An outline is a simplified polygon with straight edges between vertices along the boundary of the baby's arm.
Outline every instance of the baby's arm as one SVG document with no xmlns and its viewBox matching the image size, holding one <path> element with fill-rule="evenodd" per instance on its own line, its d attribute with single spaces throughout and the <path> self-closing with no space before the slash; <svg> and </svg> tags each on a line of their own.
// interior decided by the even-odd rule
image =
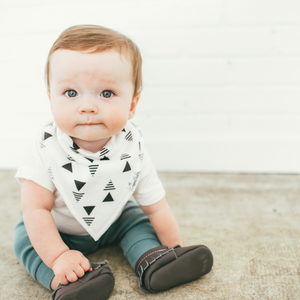
<svg viewBox="0 0 300 300">
<path fill-rule="evenodd" d="M 24 222 L 28 235 L 33 246 L 37 253 L 46 265 L 54 271 L 55 276 L 55 280 L 64 285 L 77 280 L 78 278 L 83 276 L 86 271 L 90 269 L 89 262 L 80 252 L 69 249 L 60 236 L 51 213 L 54 201 L 53 197 L 53 193 L 32 181 L 23 179 L 22 184 L 21 199 Z"/>
<path fill-rule="evenodd" d="M 157 203 L 147 206 L 141 206 L 142 209 L 148 216 L 152 225 L 155 230 L 158 237 L 162 245 L 168 246 L 170 248 L 178 244 L 182 246 L 182 242 L 178 224 L 173 213 L 172 212 L 170 207 L 167 202 L 165 197 Z"/>
</svg>

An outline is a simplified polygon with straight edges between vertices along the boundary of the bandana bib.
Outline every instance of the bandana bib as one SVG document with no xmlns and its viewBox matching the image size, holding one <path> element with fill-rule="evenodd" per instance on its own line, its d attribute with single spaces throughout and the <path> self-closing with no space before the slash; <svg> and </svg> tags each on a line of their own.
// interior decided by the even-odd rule
<svg viewBox="0 0 300 300">
<path fill-rule="evenodd" d="M 102 150 L 96 153 L 92 153 L 77 146 L 70 137 L 59 129 L 56 124 L 52 121 L 43 128 L 43 133 L 41 138 L 38 142 L 38 151 L 53 182 L 73 216 L 86 230 L 96 242 L 116 219 L 126 203 L 135 190 L 140 176 L 143 157 L 143 145 L 140 131 L 134 123 L 129 121 L 121 132 L 111 138 Z"/>
</svg>

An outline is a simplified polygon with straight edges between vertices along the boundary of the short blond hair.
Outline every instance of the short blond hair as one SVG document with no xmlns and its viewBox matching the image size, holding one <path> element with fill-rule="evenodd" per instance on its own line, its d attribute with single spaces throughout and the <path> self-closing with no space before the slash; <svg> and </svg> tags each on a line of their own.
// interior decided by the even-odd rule
<svg viewBox="0 0 300 300">
<path fill-rule="evenodd" d="M 48 92 L 50 92 L 50 65 L 51 57 L 55 51 L 61 49 L 77 51 L 87 51 L 90 53 L 102 52 L 107 50 L 114 49 L 120 52 L 120 54 L 127 55 L 131 61 L 132 65 L 132 71 L 134 90 L 133 97 L 139 95 L 142 89 L 142 59 L 139 48 L 137 46 L 133 41 L 124 35 L 118 32 L 108 28 L 96 25 L 76 25 L 78 26 L 73 26 L 67 29 L 60 35 L 51 48 L 48 56 L 45 71 L 45 79 Z"/>
</svg>

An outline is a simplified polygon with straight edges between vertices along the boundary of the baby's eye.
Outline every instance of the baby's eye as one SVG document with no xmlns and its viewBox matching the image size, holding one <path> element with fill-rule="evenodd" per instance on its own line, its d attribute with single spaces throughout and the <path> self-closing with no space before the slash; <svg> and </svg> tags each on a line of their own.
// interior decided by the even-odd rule
<svg viewBox="0 0 300 300">
<path fill-rule="evenodd" d="M 104 91 L 100 94 L 101 97 L 108 98 L 112 97 L 114 94 L 112 91 L 106 90 Z"/>
<path fill-rule="evenodd" d="M 77 96 L 77 92 L 74 90 L 67 90 L 64 94 L 68 97 L 76 97 Z"/>
</svg>

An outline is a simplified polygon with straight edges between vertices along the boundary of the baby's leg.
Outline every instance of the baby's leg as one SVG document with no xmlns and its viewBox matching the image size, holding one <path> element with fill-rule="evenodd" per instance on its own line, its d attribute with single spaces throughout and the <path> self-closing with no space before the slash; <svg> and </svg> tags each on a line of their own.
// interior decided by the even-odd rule
<svg viewBox="0 0 300 300">
<path fill-rule="evenodd" d="M 19 261 L 31 275 L 34 279 L 40 283 L 45 287 L 51 291 L 51 282 L 54 276 L 53 270 L 46 266 L 34 249 L 30 241 L 25 228 L 22 215 L 20 215 L 18 222 L 15 229 L 14 236 L 14 251 L 16 256 Z"/>
<path fill-rule="evenodd" d="M 134 269 L 139 279 L 139 283 L 142 290 L 154 293 L 163 291 L 184 283 L 194 280 L 210 272 L 213 262 L 213 258 L 210 250 L 205 246 L 199 245 L 188 247 L 175 247 L 171 249 L 161 245 L 151 224 L 147 216 L 135 202 L 128 202 L 120 218 L 116 221 L 114 225 L 122 229 L 123 233 L 120 244 L 127 259 Z"/>
<path fill-rule="evenodd" d="M 14 251 L 19 261 L 33 277 L 37 281 L 50 290 L 54 290 L 58 286 L 57 290 L 52 295 L 52 299 L 56 300 L 63 296 L 63 299 L 101 300 L 107 299 L 114 286 L 114 279 L 109 267 L 105 266 L 107 261 L 92 264 L 93 271 L 87 273 L 77 281 L 69 284 L 66 286 L 61 286 L 56 279 L 52 270 L 45 265 L 34 249 L 28 237 L 23 221 L 22 214 L 21 214 L 15 229 L 14 242 Z M 77 250 L 81 252 L 85 255 L 94 251 L 97 250 L 98 244 L 89 236 L 77 236 L 62 234 L 60 235 L 70 249 Z"/>
<path fill-rule="evenodd" d="M 102 246 L 110 244 L 119 244 L 123 250 L 125 256 L 129 262 L 133 269 L 137 261 L 141 255 L 150 249 L 161 245 L 151 224 L 148 217 L 141 209 L 136 202 L 130 201 L 126 205 L 121 215 L 110 227 L 105 234 L 101 237 L 100 241 Z"/>
<path fill-rule="evenodd" d="M 121 225 L 127 227 L 126 233 L 120 242 L 120 245 L 123 250 L 125 256 L 133 268 L 134 268 L 137 261 L 140 256 L 148 250 L 161 245 L 159 240 L 150 222 L 148 217 L 135 202 L 129 202 L 120 221 L 124 218 L 125 223 Z"/>
</svg>

